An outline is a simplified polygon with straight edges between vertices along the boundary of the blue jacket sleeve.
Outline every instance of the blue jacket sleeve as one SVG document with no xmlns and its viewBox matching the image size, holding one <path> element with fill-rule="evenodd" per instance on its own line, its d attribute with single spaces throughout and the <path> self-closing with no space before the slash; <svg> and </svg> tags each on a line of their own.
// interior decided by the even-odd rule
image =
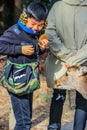
<svg viewBox="0 0 87 130">
<path fill-rule="evenodd" d="M 14 55 L 21 54 L 21 47 L 20 42 L 13 32 L 8 30 L 6 30 L 2 36 L 0 38 L 0 54 L 1 54 L 5 55 L 3 54 L 8 55 Z M 18 43 L 20 44 L 15 44 Z"/>
</svg>

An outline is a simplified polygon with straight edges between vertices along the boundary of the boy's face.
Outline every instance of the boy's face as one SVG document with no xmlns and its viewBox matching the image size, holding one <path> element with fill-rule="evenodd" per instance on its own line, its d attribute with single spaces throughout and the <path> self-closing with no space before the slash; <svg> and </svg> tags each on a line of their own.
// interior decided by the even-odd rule
<svg viewBox="0 0 87 130">
<path fill-rule="evenodd" d="M 43 29 L 45 21 L 44 20 L 38 21 L 34 18 L 32 16 L 30 19 L 29 17 L 26 24 L 26 28 L 27 27 L 31 29 L 36 32 L 37 31 L 39 31 Z"/>
</svg>

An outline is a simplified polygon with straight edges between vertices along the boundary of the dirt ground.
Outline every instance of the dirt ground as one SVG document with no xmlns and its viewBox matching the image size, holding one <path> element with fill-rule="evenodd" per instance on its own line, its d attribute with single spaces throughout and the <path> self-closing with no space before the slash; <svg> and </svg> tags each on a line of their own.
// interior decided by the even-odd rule
<svg viewBox="0 0 87 130">
<path fill-rule="evenodd" d="M 0 130 L 8 130 L 8 120 L 9 106 L 9 97 L 6 90 L 0 86 Z"/>
<path fill-rule="evenodd" d="M 43 76 L 41 76 L 41 88 L 35 92 L 34 93 L 34 97 L 33 101 L 34 99 L 33 106 L 33 116 L 32 120 L 33 124 L 32 125 L 32 129 L 30 130 L 47 130 L 47 128 L 49 117 L 49 110 L 52 93 L 52 90 L 47 88 L 46 81 L 45 82 L 45 77 Z M 0 87 L 0 130 L 9 130 L 9 97 L 7 91 L 2 87 Z M 67 95 L 66 102 L 65 102 L 63 114 L 62 120 L 62 124 L 64 124 L 73 120 L 74 110 L 70 109 L 69 104 L 68 93 Z M 10 124 L 12 123 L 11 121 Z"/>
</svg>

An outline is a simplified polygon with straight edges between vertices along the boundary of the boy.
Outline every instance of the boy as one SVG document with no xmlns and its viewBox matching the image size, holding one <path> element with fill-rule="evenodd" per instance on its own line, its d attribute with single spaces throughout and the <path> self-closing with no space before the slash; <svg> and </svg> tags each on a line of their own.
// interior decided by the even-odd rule
<svg viewBox="0 0 87 130">
<path fill-rule="evenodd" d="M 40 36 L 40 32 L 44 27 L 44 26 L 48 11 L 47 11 L 46 7 L 39 2 L 31 2 L 27 7 L 26 11 L 21 14 L 17 24 L 15 25 L 14 25 L 4 32 L 4 33 L 0 38 L 0 54 L 6 55 L 8 56 L 8 60 L 14 63 L 19 64 L 25 64 L 37 61 L 37 52 L 39 49 L 39 54 L 43 54 L 44 51 L 48 44 L 48 40 L 44 39 L 39 43 L 38 40 L 38 36 Z M 16 124 L 14 130 L 30 130 L 31 126 L 32 104 L 32 100 L 33 92 L 25 95 L 20 96 L 15 94 L 11 92 L 9 92 L 15 117 L 16 121 Z M 37 48 L 38 45 L 38 50 Z"/>
</svg>

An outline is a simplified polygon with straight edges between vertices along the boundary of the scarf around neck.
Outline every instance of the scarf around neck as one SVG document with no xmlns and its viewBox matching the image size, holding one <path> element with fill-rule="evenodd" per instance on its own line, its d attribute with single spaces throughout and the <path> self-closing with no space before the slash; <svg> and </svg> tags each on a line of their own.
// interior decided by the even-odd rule
<svg viewBox="0 0 87 130">
<path fill-rule="evenodd" d="M 38 32 L 33 32 L 35 31 L 27 27 L 23 24 L 21 22 L 19 18 L 17 25 L 18 23 L 18 27 L 19 26 L 26 32 L 32 34 L 36 34 Z"/>
</svg>

